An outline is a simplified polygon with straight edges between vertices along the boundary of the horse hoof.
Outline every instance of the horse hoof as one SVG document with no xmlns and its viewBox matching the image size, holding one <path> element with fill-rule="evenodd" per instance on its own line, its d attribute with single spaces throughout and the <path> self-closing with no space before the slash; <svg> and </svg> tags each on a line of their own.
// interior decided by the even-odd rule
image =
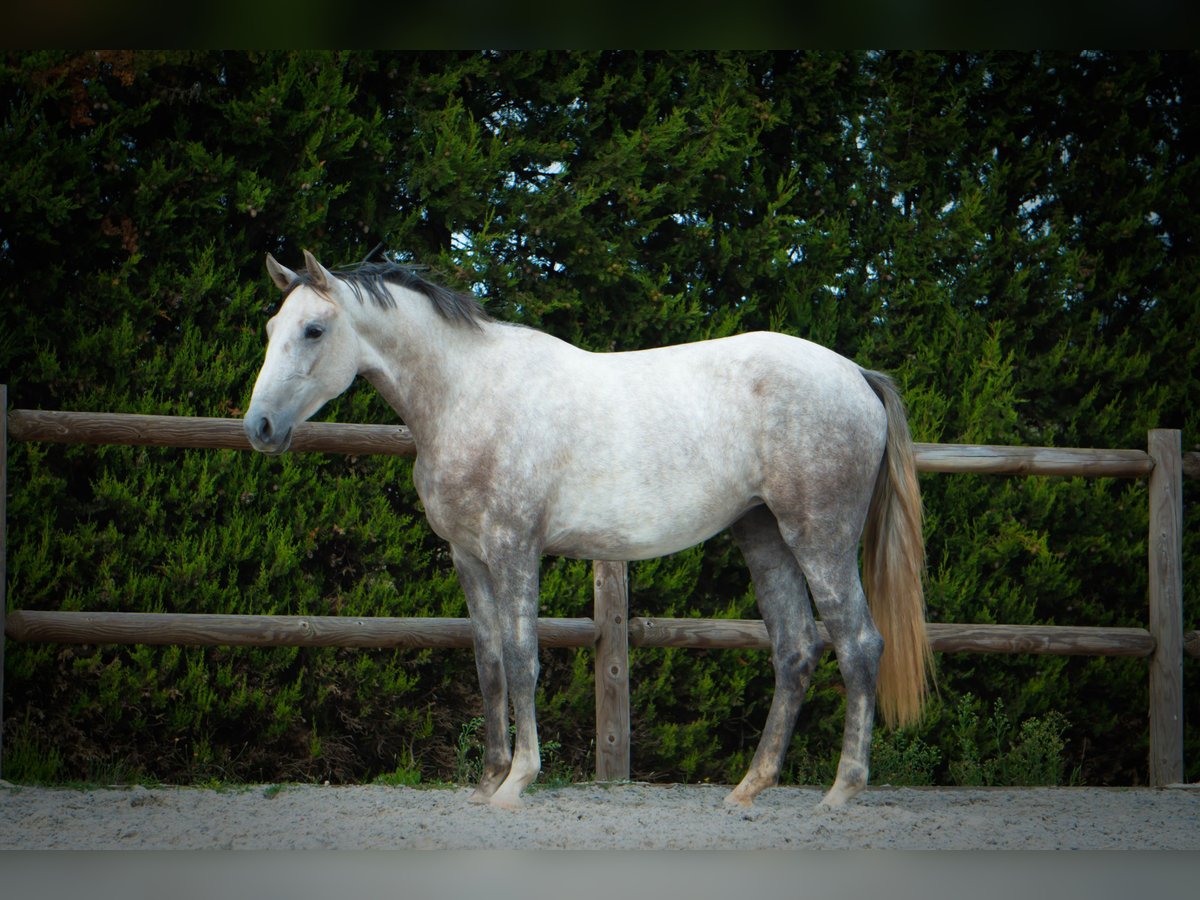
<svg viewBox="0 0 1200 900">
<path fill-rule="evenodd" d="M 729 794 L 724 799 L 724 805 L 729 808 L 734 808 L 743 809 L 750 808 L 753 804 L 754 797 L 745 796 L 740 794 L 735 790 Z"/>
<path fill-rule="evenodd" d="M 509 810 L 518 810 L 522 808 L 524 803 L 520 796 L 511 797 L 495 794 L 487 801 L 489 805 L 495 808 Z"/>
<path fill-rule="evenodd" d="M 848 801 L 861 792 L 862 788 L 847 788 L 834 786 L 822 799 L 817 805 L 816 810 L 826 812 L 844 807 Z"/>
</svg>

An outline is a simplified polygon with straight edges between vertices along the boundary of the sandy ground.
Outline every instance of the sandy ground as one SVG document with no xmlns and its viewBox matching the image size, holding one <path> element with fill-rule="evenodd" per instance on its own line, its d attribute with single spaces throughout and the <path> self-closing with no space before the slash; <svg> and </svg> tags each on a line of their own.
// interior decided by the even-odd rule
<svg viewBox="0 0 1200 900">
<path fill-rule="evenodd" d="M 1200 866 L 1200 791 L 1193 786 L 1162 790 L 1050 789 L 1006 790 L 874 788 L 842 810 L 818 813 L 816 788 L 776 788 L 749 810 L 724 808 L 725 787 L 695 785 L 593 784 L 535 790 L 516 813 L 470 805 L 469 790 L 291 785 L 214 790 L 189 788 L 75 790 L 14 787 L 0 783 L 0 898 L 47 900 L 204 900 L 244 896 L 261 900 L 351 900 L 355 898 L 445 898 L 449 900 L 807 900 L 1019 900 L 1114 900 L 1192 896 Z M 1114 853 L 1113 848 L 1191 851 Z"/>
<path fill-rule="evenodd" d="M 1055 850 L 1149 849 L 1200 850 L 1200 791 L 1193 787 L 1166 789 L 924 789 L 873 787 L 842 810 L 818 811 L 819 789 L 780 787 L 766 792 L 750 810 L 725 808 L 726 787 L 699 785 L 651 785 L 634 783 L 534 789 L 522 810 L 506 811 L 468 804 L 469 789 L 421 789 L 375 786 L 286 785 L 211 789 L 142 787 L 84 790 L 0 786 L 0 849 L 309 850 L 429 850 L 532 849 L 703 850 L 947 849 L 958 850 L 1020 849 Z"/>
</svg>

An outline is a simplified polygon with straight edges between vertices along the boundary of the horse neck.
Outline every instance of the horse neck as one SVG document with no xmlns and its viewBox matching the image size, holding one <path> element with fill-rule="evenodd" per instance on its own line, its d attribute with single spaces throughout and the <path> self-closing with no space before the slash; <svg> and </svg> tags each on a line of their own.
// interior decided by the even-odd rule
<svg viewBox="0 0 1200 900">
<path fill-rule="evenodd" d="M 443 418 L 453 413 L 454 397 L 475 368 L 469 364 L 490 336 L 492 323 L 475 325 L 446 321 L 423 295 L 395 286 L 396 307 L 381 309 L 369 301 L 360 307 L 354 324 L 361 343 L 360 374 L 374 386 L 410 429 L 418 446 L 437 431 Z"/>
</svg>

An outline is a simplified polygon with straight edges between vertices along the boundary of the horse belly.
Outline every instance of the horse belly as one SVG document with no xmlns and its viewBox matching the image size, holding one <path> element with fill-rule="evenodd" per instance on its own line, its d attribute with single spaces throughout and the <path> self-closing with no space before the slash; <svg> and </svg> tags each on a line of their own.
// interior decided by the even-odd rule
<svg viewBox="0 0 1200 900">
<path fill-rule="evenodd" d="M 720 482 L 681 484 L 677 482 L 651 487 L 637 477 L 607 478 L 590 491 L 564 489 L 547 517 L 544 552 L 554 555 L 586 559 L 642 560 L 667 555 L 695 545 L 722 531 L 761 501 L 750 489 L 728 481 Z"/>
</svg>

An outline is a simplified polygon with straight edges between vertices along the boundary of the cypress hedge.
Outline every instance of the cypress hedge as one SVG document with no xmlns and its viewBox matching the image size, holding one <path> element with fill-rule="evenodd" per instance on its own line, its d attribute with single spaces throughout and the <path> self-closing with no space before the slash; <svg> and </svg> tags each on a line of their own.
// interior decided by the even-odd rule
<svg viewBox="0 0 1200 900">
<path fill-rule="evenodd" d="M 1183 428 L 1185 449 L 1197 443 L 1200 383 L 1199 58 L 1195 53 L 105 52 L 8 52 L 0 66 L 5 173 L 0 182 L 0 373 L 13 407 L 238 417 L 262 358 L 264 324 L 279 298 L 261 268 L 266 251 L 294 267 L 307 247 L 328 265 L 360 260 L 378 246 L 484 298 L 493 315 L 543 329 L 595 351 L 632 349 L 768 328 L 808 337 L 898 379 L 919 441 L 1142 448 L 1149 427 Z M 9 447 L 8 596 L 9 608 L 414 616 L 466 615 L 445 546 L 426 528 L 405 459 L 24 444 Z M 445 780 L 467 773 L 480 706 L 469 652 L 12 645 L 5 664 L 6 776 L 14 779 Z M 1125 481 L 924 475 L 931 620 L 1141 626 L 1146 621 L 1146 486 Z M 1096 784 L 1140 784 L 1146 779 L 1146 666 L 1141 660 L 944 655 L 939 699 L 920 729 L 878 737 L 876 779 L 980 784 L 1031 776 Z M 731 781 L 741 776 L 766 716 L 772 677 L 766 652 L 639 650 L 632 658 L 634 778 Z M 754 617 L 753 589 L 727 535 L 697 549 L 632 566 L 632 614 Z M 594 767 L 590 651 L 544 650 L 539 712 L 548 770 L 581 779 Z M 828 779 L 843 720 L 840 678 L 828 657 L 818 672 L 789 756 L 791 780 Z M 547 559 L 543 573 L 543 615 L 590 614 L 587 563 Z M 393 413 L 361 382 L 320 415 L 333 421 L 394 422 Z M 1185 669 L 1188 779 L 1200 776 L 1196 666 Z M 1185 530 L 1185 627 L 1197 628 L 1197 529 Z"/>
</svg>

